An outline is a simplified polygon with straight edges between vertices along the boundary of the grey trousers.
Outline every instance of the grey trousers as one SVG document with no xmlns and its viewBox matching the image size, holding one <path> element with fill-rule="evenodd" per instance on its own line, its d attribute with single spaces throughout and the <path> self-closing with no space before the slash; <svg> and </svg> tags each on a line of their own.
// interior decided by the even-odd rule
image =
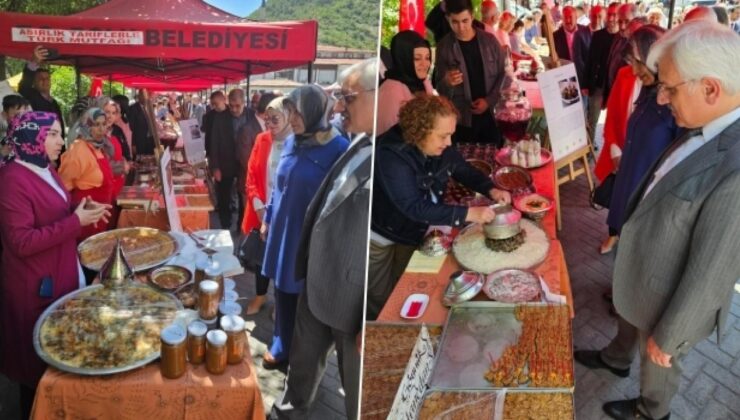
<svg viewBox="0 0 740 420">
<path fill-rule="evenodd" d="M 309 310 L 306 293 L 302 293 L 298 300 L 294 334 L 289 357 L 290 362 L 288 374 L 285 381 L 285 390 L 275 402 L 269 415 L 269 419 L 307 419 L 325 370 L 327 358 L 333 348 L 337 351 L 339 370 L 345 395 L 345 406 L 348 419 L 356 419 L 358 414 L 360 370 L 361 357 L 357 347 L 356 335 L 334 329 L 315 318 Z"/>
<path fill-rule="evenodd" d="M 638 403 L 639 410 L 652 418 L 657 419 L 664 417 L 670 413 L 670 404 L 673 397 L 678 391 L 682 371 L 681 360 L 688 350 L 684 350 L 679 354 L 671 358 L 671 368 L 665 368 L 652 363 L 646 350 L 646 344 L 649 333 L 638 329 L 620 317 L 618 317 L 618 333 L 608 346 L 601 351 L 601 358 L 606 364 L 619 369 L 626 369 L 630 367 L 638 349 L 640 353 L 640 397 Z"/>
<path fill-rule="evenodd" d="M 589 93 L 588 108 L 586 113 L 588 126 L 588 135 L 592 142 L 594 142 L 596 129 L 601 112 L 601 108 L 603 99 L 603 89 L 597 88 L 590 92 Z"/>
<path fill-rule="evenodd" d="M 370 245 L 368 271 L 367 294 L 367 307 L 366 320 L 375 320 L 382 309 L 393 290 L 398 280 L 405 270 L 416 248 L 412 246 L 400 244 L 380 245 L 371 240 Z"/>
</svg>

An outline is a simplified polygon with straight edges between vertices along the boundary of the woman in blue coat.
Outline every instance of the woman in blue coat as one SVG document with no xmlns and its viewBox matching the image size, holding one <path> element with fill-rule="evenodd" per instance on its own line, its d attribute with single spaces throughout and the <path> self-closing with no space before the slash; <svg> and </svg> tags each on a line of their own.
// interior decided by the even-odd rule
<svg viewBox="0 0 740 420">
<path fill-rule="evenodd" d="M 295 261 L 306 209 L 332 165 L 348 147 L 349 142 L 330 125 L 328 118 L 333 102 L 322 89 L 314 85 L 307 85 L 294 90 L 286 100 L 284 105 L 290 110 L 290 122 L 294 134 L 287 138 L 276 172 L 273 189 L 262 227 L 263 235 L 267 234 L 266 250 L 263 266 L 263 275 L 274 279 L 276 311 L 272 345 L 263 357 L 263 367 L 273 369 L 287 363 L 294 326 L 297 300 L 304 287 L 304 279 L 295 277 Z"/>
<path fill-rule="evenodd" d="M 643 86 L 628 121 L 625 145 L 616 175 L 607 222 L 610 228 L 619 233 L 624 222 L 625 212 L 630 197 L 651 167 L 677 136 L 678 128 L 669 108 L 664 105 L 658 105 L 656 98 L 658 92 L 657 77 L 645 64 L 646 57 L 651 46 L 666 30 L 654 25 L 646 25 L 634 32 L 630 39 L 631 52 L 627 57 L 635 75 L 639 78 Z"/>
</svg>

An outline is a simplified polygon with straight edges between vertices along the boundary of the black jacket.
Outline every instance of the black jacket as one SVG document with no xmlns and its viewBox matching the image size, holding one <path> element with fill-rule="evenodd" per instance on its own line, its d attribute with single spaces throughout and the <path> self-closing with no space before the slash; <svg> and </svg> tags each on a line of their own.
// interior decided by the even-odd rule
<svg viewBox="0 0 740 420">
<path fill-rule="evenodd" d="M 210 129 L 209 149 L 208 153 L 211 170 L 219 169 L 225 178 L 233 176 L 240 177 L 244 175 L 250 154 L 253 147 L 255 137 L 261 130 L 259 123 L 253 110 L 245 107 L 242 115 L 247 120 L 238 133 L 234 133 L 233 115 L 228 111 L 214 114 Z"/>
<path fill-rule="evenodd" d="M 563 27 L 554 32 L 553 35 L 556 51 L 560 58 L 572 61 L 575 65 L 579 83 L 583 88 L 585 77 L 586 63 L 588 58 L 589 50 L 591 43 L 591 33 L 588 27 L 581 25 L 577 25 L 573 41 L 573 57 L 571 57 L 567 42 L 566 34 Z"/>
<path fill-rule="evenodd" d="M 467 207 L 444 204 L 444 194 L 450 177 L 467 187 L 487 196 L 494 185 L 490 179 L 468 164 L 456 149 L 449 147 L 438 157 L 425 157 L 416 146 L 404 143 L 400 127 L 396 125 L 384 134 L 379 140 L 375 155 L 375 162 L 373 191 L 372 230 L 386 238 L 398 243 L 416 246 L 420 244 L 429 225 L 463 226 L 467 213 Z"/>
<path fill-rule="evenodd" d="M 608 65 L 609 54 L 613 40 L 616 34 L 609 33 L 607 29 L 604 28 L 593 33 L 587 61 L 586 63 L 585 80 L 581 81 L 583 87 L 590 90 L 594 90 L 599 88 L 604 89 L 607 81 Z"/>
<path fill-rule="evenodd" d="M 51 100 L 47 100 L 40 92 L 33 87 L 33 83 L 36 71 L 30 69 L 26 66 L 24 66 L 22 77 L 19 83 L 18 88 L 19 93 L 30 103 L 31 107 L 34 111 L 50 112 L 56 114 L 61 126 L 61 134 L 64 139 L 65 136 L 65 126 L 62 111 L 57 101 L 53 97 Z"/>
<path fill-rule="evenodd" d="M 132 145 L 134 149 L 133 157 L 140 155 L 154 155 L 154 139 L 150 131 L 145 110 L 141 104 L 135 103 L 129 107 L 127 116 L 132 133 Z"/>
</svg>

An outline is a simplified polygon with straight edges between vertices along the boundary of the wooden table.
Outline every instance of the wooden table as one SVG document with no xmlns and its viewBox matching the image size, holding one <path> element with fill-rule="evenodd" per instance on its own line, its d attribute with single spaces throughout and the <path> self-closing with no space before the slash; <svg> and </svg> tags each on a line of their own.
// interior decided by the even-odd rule
<svg viewBox="0 0 740 420">
<path fill-rule="evenodd" d="M 443 325 L 446 321 L 449 310 L 442 303 L 442 297 L 449 282 L 449 275 L 461 268 L 454 257 L 450 253 L 438 273 L 413 273 L 407 272 L 402 275 L 392 293 L 378 317 L 378 321 L 385 322 L 425 323 L 432 325 Z M 551 239 L 550 249 L 547 257 L 543 263 L 536 267 L 534 271 L 541 275 L 552 292 L 566 296 L 566 300 L 570 307 L 572 316 L 574 315 L 572 294 L 568 272 L 562 247 L 556 236 L 555 206 L 552 208 L 542 221 L 542 227 Z M 530 171 L 533 181 L 538 193 L 553 198 L 555 189 L 555 179 L 554 164 L 551 162 L 543 167 Z M 429 295 L 430 301 L 423 316 L 414 320 L 406 320 L 400 317 L 401 309 L 406 298 L 413 293 L 423 293 Z"/>
</svg>

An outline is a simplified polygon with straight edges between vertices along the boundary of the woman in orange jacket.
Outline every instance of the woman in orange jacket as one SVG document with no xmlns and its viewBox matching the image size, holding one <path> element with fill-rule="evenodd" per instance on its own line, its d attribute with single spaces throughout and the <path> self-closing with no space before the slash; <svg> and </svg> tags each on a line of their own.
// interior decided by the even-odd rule
<svg viewBox="0 0 740 420">
<path fill-rule="evenodd" d="M 246 174 L 245 196 L 247 197 L 242 225 L 242 231 L 246 236 L 253 230 L 259 231 L 266 206 L 272 190 L 276 170 L 285 141 L 292 131 L 288 121 L 289 112 L 283 105 L 283 97 L 278 97 L 269 103 L 266 109 L 265 126 L 267 130 L 257 135 L 254 146 L 248 162 Z M 252 315 L 258 313 L 265 301 L 270 279 L 261 274 L 261 270 L 259 266 L 255 271 L 256 285 L 256 298 L 249 303 L 247 310 L 247 315 Z"/>
</svg>

